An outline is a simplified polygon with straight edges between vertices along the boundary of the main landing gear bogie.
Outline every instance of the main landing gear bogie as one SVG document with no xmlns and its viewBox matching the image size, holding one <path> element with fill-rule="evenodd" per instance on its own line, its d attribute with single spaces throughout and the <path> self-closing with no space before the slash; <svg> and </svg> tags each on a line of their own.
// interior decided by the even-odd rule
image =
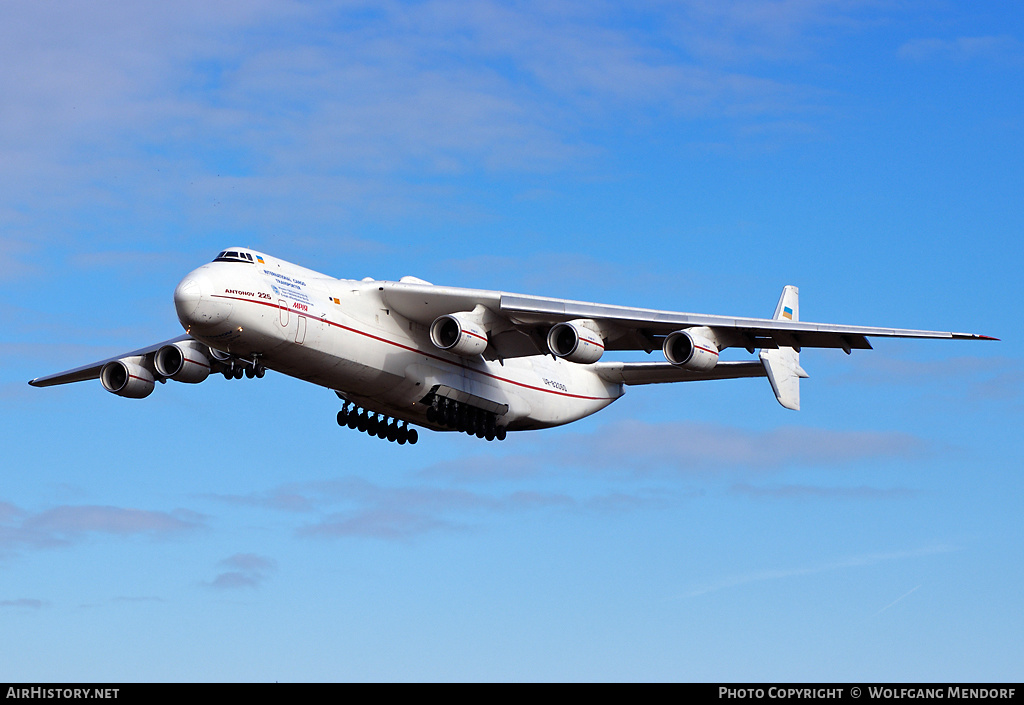
<svg viewBox="0 0 1024 705">
<path fill-rule="evenodd" d="M 414 445 L 418 440 L 418 433 L 416 429 L 409 427 L 407 422 L 397 420 L 382 414 L 363 409 L 350 402 L 346 402 L 337 415 L 337 422 L 339 426 L 347 426 L 351 429 L 360 431 L 390 442 L 396 442 L 400 445 L 407 443 Z"/>
<path fill-rule="evenodd" d="M 427 417 L 429 421 L 442 424 L 452 429 L 490 441 L 497 439 L 502 442 L 506 437 L 506 430 L 504 426 L 499 426 L 497 416 L 493 413 L 448 398 L 435 396 L 431 405 L 427 410 Z"/>
</svg>

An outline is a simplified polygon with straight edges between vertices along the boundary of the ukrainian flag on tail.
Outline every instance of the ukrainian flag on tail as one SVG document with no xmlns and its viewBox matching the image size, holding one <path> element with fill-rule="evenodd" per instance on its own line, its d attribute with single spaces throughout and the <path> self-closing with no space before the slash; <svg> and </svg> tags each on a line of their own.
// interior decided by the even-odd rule
<svg viewBox="0 0 1024 705">
<path fill-rule="evenodd" d="M 798 308 L 799 308 L 798 301 L 799 291 L 797 287 L 790 285 L 785 287 L 783 291 L 775 311 L 773 318 L 777 320 L 785 319 L 792 321 L 799 321 Z"/>
</svg>

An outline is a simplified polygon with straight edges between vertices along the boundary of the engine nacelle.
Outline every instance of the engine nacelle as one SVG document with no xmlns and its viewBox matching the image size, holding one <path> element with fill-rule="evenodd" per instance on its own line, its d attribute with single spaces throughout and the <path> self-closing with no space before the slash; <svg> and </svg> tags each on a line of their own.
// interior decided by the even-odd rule
<svg viewBox="0 0 1024 705">
<path fill-rule="evenodd" d="M 671 364 L 695 371 L 707 371 L 711 369 L 717 364 L 719 357 L 719 348 L 714 333 L 710 328 L 702 326 L 676 331 L 667 336 L 663 345 L 663 352 L 666 358 Z"/>
<path fill-rule="evenodd" d="M 185 383 L 198 383 L 203 381 L 210 375 L 211 363 L 206 354 L 207 347 L 194 341 L 184 341 L 164 346 L 157 351 L 154 357 L 154 367 L 161 376 Z"/>
<path fill-rule="evenodd" d="M 474 357 L 483 353 L 489 344 L 486 330 L 480 325 L 459 314 L 446 314 L 435 319 L 430 327 L 430 338 L 434 345 L 443 350 L 449 351 L 465 357 Z"/>
<path fill-rule="evenodd" d="M 575 363 L 586 364 L 596 362 L 603 354 L 605 348 L 603 339 L 600 334 L 588 327 L 587 321 L 581 319 L 567 322 L 557 323 L 550 330 L 547 337 L 547 344 L 550 351 L 554 355 Z"/>
<path fill-rule="evenodd" d="M 143 398 L 151 394 L 154 388 L 154 375 L 139 364 L 142 358 L 134 357 L 108 362 L 101 368 L 100 379 L 105 389 L 119 396 L 130 398 Z"/>
</svg>

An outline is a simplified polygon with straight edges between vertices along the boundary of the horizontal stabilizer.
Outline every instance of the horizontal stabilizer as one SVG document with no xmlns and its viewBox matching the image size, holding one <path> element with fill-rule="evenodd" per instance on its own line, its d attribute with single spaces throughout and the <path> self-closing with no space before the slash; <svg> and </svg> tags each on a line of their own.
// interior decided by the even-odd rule
<svg viewBox="0 0 1024 705">
<path fill-rule="evenodd" d="M 665 362 L 600 362 L 593 367 L 601 378 L 609 382 L 636 385 L 708 380 L 716 380 L 755 377 L 764 377 L 766 373 L 765 368 L 756 361 L 731 361 L 717 363 L 711 370 L 704 372 L 691 370 Z"/>
</svg>

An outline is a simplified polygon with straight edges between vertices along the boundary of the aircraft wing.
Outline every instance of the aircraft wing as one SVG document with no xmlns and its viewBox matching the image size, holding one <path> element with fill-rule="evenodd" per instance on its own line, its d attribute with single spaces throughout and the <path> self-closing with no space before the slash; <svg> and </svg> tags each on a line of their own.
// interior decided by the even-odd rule
<svg viewBox="0 0 1024 705">
<path fill-rule="evenodd" d="M 380 288 L 384 301 L 399 314 L 428 326 L 437 316 L 472 311 L 479 305 L 492 314 L 488 333 L 499 357 L 514 357 L 548 353 L 544 336 L 553 324 L 579 319 L 588 319 L 599 324 L 606 350 L 655 350 L 668 334 L 684 328 L 705 326 L 713 328 L 723 347 L 740 347 L 752 352 L 756 349 L 801 348 L 837 348 L 849 352 L 853 349 L 871 349 L 868 337 L 959 339 L 994 339 L 984 335 L 936 331 L 827 324 L 789 320 L 779 315 L 771 319 L 735 317 L 634 308 L 492 291 L 433 286 L 425 284 L 384 282 Z"/>
<path fill-rule="evenodd" d="M 519 295 L 503 294 L 501 298 L 501 313 L 521 322 L 551 323 L 583 318 L 610 322 L 612 330 L 617 327 L 638 332 L 652 340 L 661 338 L 676 330 L 687 327 L 706 326 L 733 336 L 731 346 L 749 348 L 801 347 L 850 349 L 872 349 L 867 337 L 971 339 L 991 339 L 986 336 L 974 334 L 921 330 L 827 324 L 786 320 L 718 316 L 622 307 Z M 614 347 L 608 349 L 645 349 Z"/>
<path fill-rule="evenodd" d="M 145 356 L 154 353 L 164 346 L 193 339 L 186 334 L 175 338 L 127 353 L 119 355 L 100 361 L 62 372 L 30 380 L 29 384 L 35 387 L 45 387 L 90 380 L 99 378 L 103 366 L 110 362 L 132 357 Z"/>
</svg>

